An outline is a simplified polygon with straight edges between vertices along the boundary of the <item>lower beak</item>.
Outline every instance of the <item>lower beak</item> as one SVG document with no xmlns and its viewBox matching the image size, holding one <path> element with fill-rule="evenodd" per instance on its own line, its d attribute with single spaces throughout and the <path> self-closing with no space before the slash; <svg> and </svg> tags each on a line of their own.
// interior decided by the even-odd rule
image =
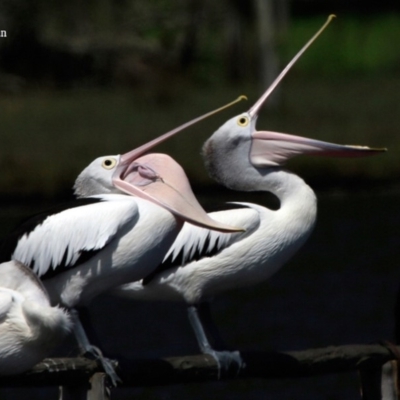
<svg viewBox="0 0 400 400">
<path fill-rule="evenodd" d="M 119 189 L 127 194 L 142 198 L 154 203 L 166 209 L 179 218 L 195 225 L 206 228 L 223 232 L 236 232 L 243 231 L 243 228 L 234 227 L 221 223 L 211 218 L 200 205 L 192 191 L 188 179 L 181 166 L 170 157 L 164 154 L 155 154 L 153 153 L 137 158 L 134 162 L 122 176 L 116 176 L 113 180 L 114 185 Z"/>
<path fill-rule="evenodd" d="M 259 167 L 282 166 L 289 159 L 297 155 L 304 154 L 337 157 L 360 157 L 374 155 L 386 151 L 386 148 L 371 148 L 366 146 L 348 145 L 340 145 L 283 133 L 264 131 L 259 131 L 252 134 L 252 145 L 250 153 L 250 160 L 254 166 Z"/>
</svg>

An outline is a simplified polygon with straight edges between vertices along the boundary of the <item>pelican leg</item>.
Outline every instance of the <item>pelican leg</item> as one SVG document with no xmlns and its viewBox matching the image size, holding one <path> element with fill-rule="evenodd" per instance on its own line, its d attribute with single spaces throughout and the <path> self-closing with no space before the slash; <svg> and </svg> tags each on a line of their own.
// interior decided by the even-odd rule
<svg viewBox="0 0 400 400">
<path fill-rule="evenodd" d="M 208 333 L 207 335 L 212 341 L 213 345 L 212 347 L 216 349 L 225 350 L 229 350 L 224 341 L 216 324 L 215 323 L 211 313 L 211 308 L 209 302 L 203 302 L 197 305 L 198 315 L 203 325 Z"/>
<path fill-rule="evenodd" d="M 85 355 L 89 355 L 93 357 L 96 361 L 100 362 L 105 372 L 109 377 L 111 381 L 113 386 L 117 386 L 117 383 L 121 381 L 116 372 L 111 360 L 104 357 L 100 349 L 96 346 L 91 344 L 87 336 L 80 319 L 78 311 L 74 309 L 70 311 L 73 321 L 73 332 L 81 352 Z"/>
<path fill-rule="evenodd" d="M 237 374 L 245 366 L 239 351 L 216 350 L 210 343 L 206 333 L 206 327 L 208 332 L 214 335 L 213 339 L 215 343 L 222 344 L 222 341 L 217 328 L 212 319 L 208 304 L 203 304 L 201 305 L 192 305 L 188 307 L 188 314 L 189 320 L 196 337 L 199 346 L 202 353 L 211 355 L 216 361 L 218 365 L 218 377 L 220 378 L 228 371 L 235 370 Z"/>
</svg>

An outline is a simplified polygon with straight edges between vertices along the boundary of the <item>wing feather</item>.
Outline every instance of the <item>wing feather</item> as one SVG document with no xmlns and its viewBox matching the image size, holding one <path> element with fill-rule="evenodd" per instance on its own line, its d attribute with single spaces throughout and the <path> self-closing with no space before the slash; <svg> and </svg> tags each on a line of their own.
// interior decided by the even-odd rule
<svg viewBox="0 0 400 400">
<path fill-rule="evenodd" d="M 86 252 L 99 251 L 107 245 L 126 224 L 131 223 L 138 217 L 138 207 L 133 198 L 121 195 L 105 195 L 102 200 L 109 200 L 69 209 L 50 216 L 29 233 L 25 234 L 20 238 L 13 254 L 12 258 L 32 267 L 33 271 L 40 277 L 52 271 L 61 270 L 65 267 L 71 267 L 76 266 L 80 257 Z"/>
<path fill-rule="evenodd" d="M 257 229 L 260 223 L 260 216 L 258 210 L 251 208 L 251 205 L 247 203 L 235 203 L 235 205 L 240 205 L 241 208 L 209 213 L 210 217 L 220 222 L 244 228 L 246 232 L 224 233 L 210 230 L 185 223 L 173 244 L 164 258 L 163 262 L 159 265 L 157 269 L 141 281 L 145 285 L 148 283 L 159 273 L 174 267 L 184 266 L 190 263 L 206 257 L 211 257 L 236 242 L 238 242 L 248 236 Z"/>
</svg>

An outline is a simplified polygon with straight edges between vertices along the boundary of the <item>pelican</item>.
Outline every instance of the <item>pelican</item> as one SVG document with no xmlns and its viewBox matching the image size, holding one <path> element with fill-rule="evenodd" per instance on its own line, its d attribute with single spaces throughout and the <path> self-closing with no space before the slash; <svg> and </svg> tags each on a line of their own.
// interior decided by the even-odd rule
<svg viewBox="0 0 400 400">
<path fill-rule="evenodd" d="M 202 208 L 195 197 L 182 167 L 167 154 L 145 154 L 153 147 L 173 134 L 199 120 L 203 116 L 181 126 L 166 134 L 123 155 L 99 157 L 81 172 L 73 186 L 77 199 L 72 203 L 62 205 L 29 219 L 2 241 L 0 248 L 0 261 L 15 260 L 29 267 L 42 281 L 48 292 L 53 305 L 60 304 L 68 309 L 85 306 L 98 294 L 125 283 L 142 279 L 153 271 L 161 262 L 177 236 L 185 221 L 197 225 L 226 232 L 243 230 L 213 220 Z M 75 333 L 82 348 L 93 353 L 98 353 L 83 336 L 77 315 L 73 312 Z M 116 384 L 116 378 L 111 370 L 107 371 Z"/>
<path fill-rule="evenodd" d="M 340 145 L 282 133 L 256 130 L 256 122 L 261 108 L 268 96 L 293 64 L 323 29 L 323 28 L 309 41 L 260 98 L 248 111 L 229 120 L 216 131 L 203 145 L 203 155 L 206 167 L 211 177 L 228 188 L 240 191 L 263 191 L 273 193 L 279 200 L 279 208 L 275 210 L 257 204 L 238 202 L 227 205 L 227 210 L 209 213 L 210 217 L 221 222 L 245 228 L 244 232 L 228 233 L 214 232 L 206 229 L 185 224 L 158 268 L 141 281 L 125 284 L 112 292 L 117 295 L 129 298 L 146 300 L 185 301 L 188 305 L 189 318 L 195 333 L 201 351 L 213 355 L 219 363 L 220 372 L 234 364 L 240 369 L 241 364 L 240 353 L 215 351 L 205 330 L 215 335 L 217 328 L 205 324 L 205 318 L 209 319 L 208 308 L 202 306 L 212 297 L 227 290 L 253 285 L 264 281 L 276 272 L 293 256 L 309 237 L 315 225 L 317 213 L 317 199 L 312 189 L 298 176 L 284 168 L 285 162 L 293 157 L 301 154 L 340 157 L 354 157 L 374 155 L 384 150 L 358 146 Z"/>
<path fill-rule="evenodd" d="M 39 279 L 30 269 L 16 261 L 10 261 L 0 264 L 0 375 L 9 375 L 22 373 L 29 369 L 46 357 L 71 329 L 72 325 L 68 312 L 57 306 L 52 307 L 46 291 Z"/>
</svg>

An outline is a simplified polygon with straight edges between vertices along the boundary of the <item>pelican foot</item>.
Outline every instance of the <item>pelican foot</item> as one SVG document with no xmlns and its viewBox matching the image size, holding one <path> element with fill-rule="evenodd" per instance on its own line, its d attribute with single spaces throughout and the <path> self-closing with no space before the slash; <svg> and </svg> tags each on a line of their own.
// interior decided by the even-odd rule
<svg viewBox="0 0 400 400">
<path fill-rule="evenodd" d="M 72 309 L 69 311 L 74 322 L 73 329 L 74 335 L 83 356 L 96 360 L 102 366 L 104 371 L 109 378 L 113 386 L 116 387 L 118 382 L 122 382 L 118 376 L 111 360 L 104 357 L 100 349 L 96 346 L 91 344 L 87 336 L 80 319 L 79 316 L 78 310 Z M 91 327 L 90 319 L 88 318 L 88 314 L 86 308 L 80 307 L 80 313 L 85 317 L 87 325 Z"/>
<path fill-rule="evenodd" d="M 116 387 L 118 383 L 121 383 L 122 381 L 118 376 L 115 370 L 112 360 L 108 359 L 109 358 L 104 357 L 100 349 L 94 345 L 90 345 L 85 348 L 85 352 L 83 356 L 91 358 L 100 363 L 105 372 L 109 378 L 113 386 Z"/>
<path fill-rule="evenodd" d="M 239 351 L 218 351 L 213 349 L 209 349 L 204 353 L 210 355 L 216 360 L 218 367 L 218 380 L 226 376 L 232 377 L 232 375 L 237 376 L 240 372 L 245 366 L 245 364 L 241 356 Z"/>
</svg>

